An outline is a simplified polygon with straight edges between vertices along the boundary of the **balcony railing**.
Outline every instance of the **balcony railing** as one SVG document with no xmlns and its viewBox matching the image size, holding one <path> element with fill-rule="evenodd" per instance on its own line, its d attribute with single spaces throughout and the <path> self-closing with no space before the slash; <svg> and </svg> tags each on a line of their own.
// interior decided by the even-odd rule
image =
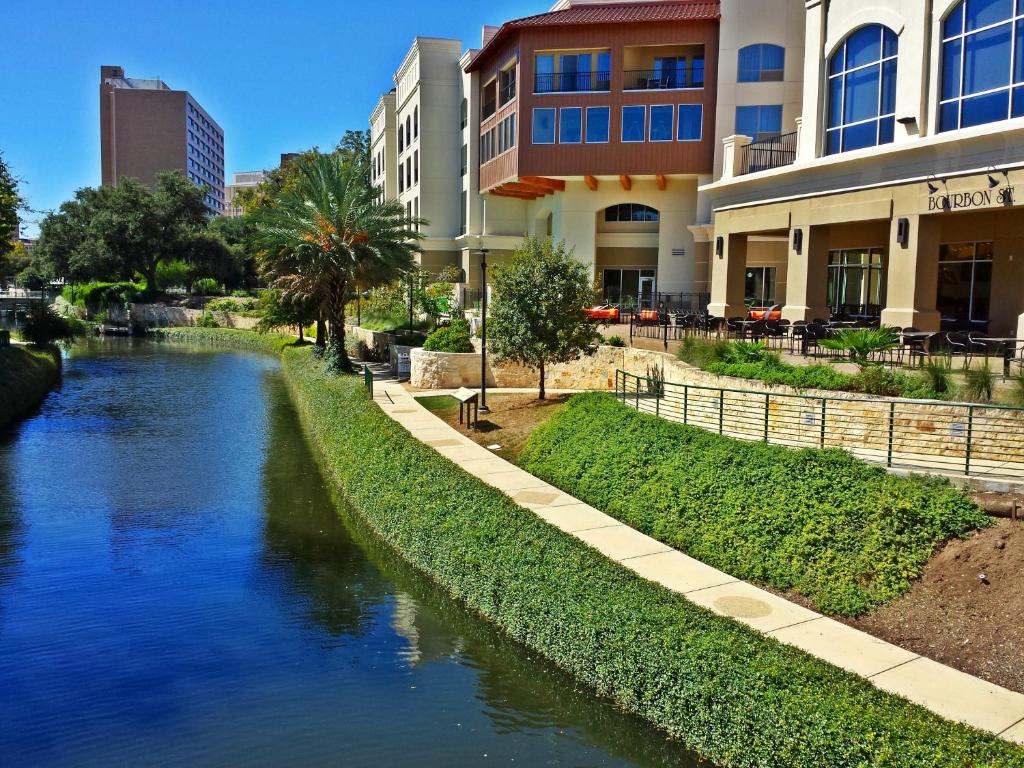
<svg viewBox="0 0 1024 768">
<path fill-rule="evenodd" d="M 624 90 L 632 91 L 695 88 L 704 88 L 704 67 L 687 67 L 668 71 L 662 70 L 634 70 L 625 72 Z"/>
<path fill-rule="evenodd" d="M 541 73 L 535 74 L 535 93 L 580 92 L 610 92 L 610 71 L 592 71 L 590 72 Z"/>
<path fill-rule="evenodd" d="M 500 101 L 501 105 L 503 106 L 513 100 L 516 96 L 516 82 L 512 82 L 501 88 Z"/>
<path fill-rule="evenodd" d="M 744 148 L 744 153 L 742 165 L 742 173 L 747 174 L 790 165 L 795 162 L 797 146 L 797 132 L 786 134 L 754 142 Z"/>
</svg>

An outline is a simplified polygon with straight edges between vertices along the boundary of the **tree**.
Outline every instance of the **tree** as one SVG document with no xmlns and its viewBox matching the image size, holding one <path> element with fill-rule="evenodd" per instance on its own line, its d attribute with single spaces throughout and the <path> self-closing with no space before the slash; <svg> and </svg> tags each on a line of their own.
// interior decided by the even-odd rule
<svg viewBox="0 0 1024 768">
<path fill-rule="evenodd" d="M 425 222 L 409 219 L 398 201 L 382 201 L 363 182 L 365 163 L 348 163 L 338 154 L 315 154 L 295 163 L 298 173 L 293 186 L 278 193 L 269 205 L 254 212 L 256 241 L 261 248 L 260 266 L 271 287 L 281 290 L 284 301 L 311 303 L 329 321 L 328 368 L 333 371 L 351 371 L 344 343 L 345 304 L 358 277 L 390 282 L 413 267 L 417 243 L 421 238 L 416 226 Z"/>
<path fill-rule="evenodd" d="M 0 152 L 0 264 L 13 248 L 15 236 L 19 221 L 18 211 L 25 203 L 19 193 L 18 185 Z"/>
<path fill-rule="evenodd" d="M 539 400 L 545 400 L 545 370 L 548 365 L 574 360 L 593 351 L 600 337 L 595 326 L 584 312 L 594 295 L 589 270 L 566 251 L 564 241 L 555 246 L 547 239 L 531 238 L 524 241 L 509 264 L 494 268 L 493 288 L 495 295 L 488 323 L 489 340 L 496 360 L 515 362 L 539 370 Z"/>
<path fill-rule="evenodd" d="M 299 342 L 304 343 L 304 328 L 317 319 L 317 307 L 310 301 L 286 301 L 281 290 L 272 289 L 263 292 L 259 301 L 260 318 L 256 327 L 258 333 L 268 333 L 279 328 L 295 327 L 298 331 Z"/>
</svg>

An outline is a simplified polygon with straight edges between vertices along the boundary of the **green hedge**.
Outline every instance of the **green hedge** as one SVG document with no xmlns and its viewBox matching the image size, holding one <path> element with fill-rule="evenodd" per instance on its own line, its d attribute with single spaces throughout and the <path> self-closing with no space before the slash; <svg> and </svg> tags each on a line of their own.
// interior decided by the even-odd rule
<svg viewBox="0 0 1024 768">
<path fill-rule="evenodd" d="M 941 542 L 988 525 L 989 519 L 966 495 L 943 480 L 921 477 L 897 477 L 839 450 L 800 450 L 723 437 L 640 413 L 601 393 L 576 396 L 533 434 L 519 461 L 527 470 L 630 525 L 729 574 L 784 590 L 797 590 L 827 613 L 856 615 L 905 593 Z"/>
<path fill-rule="evenodd" d="M 458 318 L 453 320 L 450 325 L 437 328 L 427 336 L 423 349 L 427 351 L 454 353 L 474 353 L 471 337 L 470 324 L 464 319 Z"/>
<path fill-rule="evenodd" d="M 327 479 L 343 490 L 368 524 L 412 564 L 435 579 L 452 595 L 505 630 L 510 636 L 576 675 L 581 681 L 666 730 L 690 749 L 724 766 L 1024 766 L 1024 750 L 941 718 L 875 688 L 867 682 L 691 604 L 681 596 L 646 581 L 514 504 L 503 494 L 483 484 L 411 436 L 372 404 L 358 377 L 325 377 L 322 364 L 305 351 L 289 350 L 284 353 L 284 371 L 304 424 L 320 454 Z"/>
<path fill-rule="evenodd" d="M 127 303 L 134 302 L 140 295 L 144 294 L 146 288 L 145 283 L 119 282 L 94 282 L 78 285 L 68 285 L 63 288 L 62 298 L 75 306 L 85 308 L 90 315 L 105 311 L 110 307 L 122 307 Z"/>
<path fill-rule="evenodd" d="M 298 339 L 294 336 L 272 333 L 261 334 L 250 331 L 221 328 L 197 327 L 181 327 L 176 328 L 150 329 L 149 336 L 154 339 L 160 341 L 216 346 L 244 350 L 265 352 L 278 355 L 285 347 L 294 346 Z"/>
<path fill-rule="evenodd" d="M 0 431 L 36 408 L 60 379 L 61 365 L 60 353 L 55 349 L 34 349 L 21 346 L 0 347 Z"/>
</svg>

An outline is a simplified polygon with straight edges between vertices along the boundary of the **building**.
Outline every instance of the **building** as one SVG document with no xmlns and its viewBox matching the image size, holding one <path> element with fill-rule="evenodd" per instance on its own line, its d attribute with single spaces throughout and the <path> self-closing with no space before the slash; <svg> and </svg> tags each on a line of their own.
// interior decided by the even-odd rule
<svg viewBox="0 0 1024 768">
<path fill-rule="evenodd" d="M 788 135 L 760 137 L 745 129 L 723 139 L 721 175 L 701 189 L 713 202 L 707 223 L 713 240 L 711 312 L 721 316 L 743 314 L 751 267 L 772 267 L 778 276 L 773 298 L 791 321 L 836 316 L 873 317 L 888 325 L 934 331 L 945 329 L 982 330 L 996 336 L 1024 335 L 1024 113 L 1024 71 L 1017 45 L 1024 29 L 1024 5 L 1006 0 L 871 0 L 807 0 L 800 118 L 783 126 Z"/>
<path fill-rule="evenodd" d="M 128 78 L 120 66 L 102 66 L 100 87 L 101 157 L 103 185 L 116 185 L 121 178 L 135 178 L 148 185 L 154 184 L 158 172 L 180 170 L 197 185 L 209 188 L 205 203 L 213 213 L 223 213 L 225 202 L 224 131 L 187 91 L 173 90 L 161 80 Z"/>
<path fill-rule="evenodd" d="M 266 179 L 267 175 L 266 171 L 251 171 L 249 172 L 237 172 L 233 174 L 232 184 L 226 186 L 223 215 L 230 218 L 237 218 L 242 216 L 244 212 L 240 205 L 234 203 L 238 191 L 254 189 Z"/>
<path fill-rule="evenodd" d="M 398 152 L 395 104 L 396 100 L 396 90 L 392 89 L 381 97 L 371 116 L 370 127 L 371 182 L 381 189 L 385 200 L 396 200 L 398 196 Z"/>
</svg>

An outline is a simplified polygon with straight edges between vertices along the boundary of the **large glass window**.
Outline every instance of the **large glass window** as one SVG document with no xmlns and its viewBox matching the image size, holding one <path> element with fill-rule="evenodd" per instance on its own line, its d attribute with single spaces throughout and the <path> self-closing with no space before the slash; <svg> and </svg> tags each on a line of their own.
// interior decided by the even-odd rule
<svg viewBox="0 0 1024 768">
<path fill-rule="evenodd" d="M 535 108 L 533 111 L 533 144 L 555 144 L 555 108 Z"/>
<path fill-rule="evenodd" d="M 587 143 L 607 143 L 609 139 L 610 111 L 610 107 L 588 107 L 586 111 L 586 139 Z"/>
<path fill-rule="evenodd" d="M 644 142 L 646 138 L 646 108 L 642 106 L 628 106 L 622 108 L 622 142 L 627 143 Z"/>
<path fill-rule="evenodd" d="M 746 268 L 745 281 L 745 301 L 748 306 L 759 307 L 770 307 L 775 306 L 777 267 L 754 266 Z"/>
<path fill-rule="evenodd" d="M 852 33 L 829 60 L 828 93 L 828 116 L 826 136 L 826 153 L 832 154 L 891 143 L 894 137 L 898 39 L 895 33 L 882 25 L 869 25 Z"/>
<path fill-rule="evenodd" d="M 1024 0 L 965 0 L 956 6 L 943 22 L 940 119 L 939 131 L 947 131 L 1024 116 Z"/>
<path fill-rule="evenodd" d="M 564 107 L 560 110 L 559 133 L 559 143 L 580 143 L 582 139 L 582 108 L 578 107 Z"/>
<path fill-rule="evenodd" d="M 883 251 L 879 249 L 852 249 L 829 252 L 827 291 L 827 300 L 831 313 L 836 316 L 861 316 L 876 317 L 880 315 L 884 295 Z"/>
<path fill-rule="evenodd" d="M 625 222 L 659 222 L 659 212 L 655 209 L 645 205 L 634 203 L 626 203 L 617 205 L 611 206 L 605 210 L 605 221 L 622 223 Z"/>
<path fill-rule="evenodd" d="M 782 122 L 782 105 L 760 105 L 758 106 L 741 106 L 736 108 L 736 133 L 741 135 L 750 136 L 756 141 L 777 137 L 781 134 Z"/>
<path fill-rule="evenodd" d="M 783 47 L 770 44 L 755 44 L 740 49 L 738 59 L 738 82 L 759 82 L 780 81 L 784 80 L 784 73 L 785 51 Z"/>
<path fill-rule="evenodd" d="M 971 243 L 945 244 L 940 247 L 937 307 L 945 327 L 968 327 L 987 324 L 990 318 L 994 246 L 993 242 L 975 242 Z"/>
<path fill-rule="evenodd" d="M 651 269 L 623 268 L 604 268 L 602 276 L 602 288 L 605 303 L 620 305 L 625 309 L 637 308 L 642 278 L 652 291 L 657 270 Z"/>
<path fill-rule="evenodd" d="M 702 130 L 703 104 L 685 104 L 678 107 L 678 122 L 677 139 L 680 141 L 700 141 L 702 138 Z"/>
<path fill-rule="evenodd" d="M 674 108 L 672 105 L 654 105 L 649 108 L 651 113 L 650 140 L 653 142 L 667 142 L 673 140 L 673 130 Z"/>
</svg>

